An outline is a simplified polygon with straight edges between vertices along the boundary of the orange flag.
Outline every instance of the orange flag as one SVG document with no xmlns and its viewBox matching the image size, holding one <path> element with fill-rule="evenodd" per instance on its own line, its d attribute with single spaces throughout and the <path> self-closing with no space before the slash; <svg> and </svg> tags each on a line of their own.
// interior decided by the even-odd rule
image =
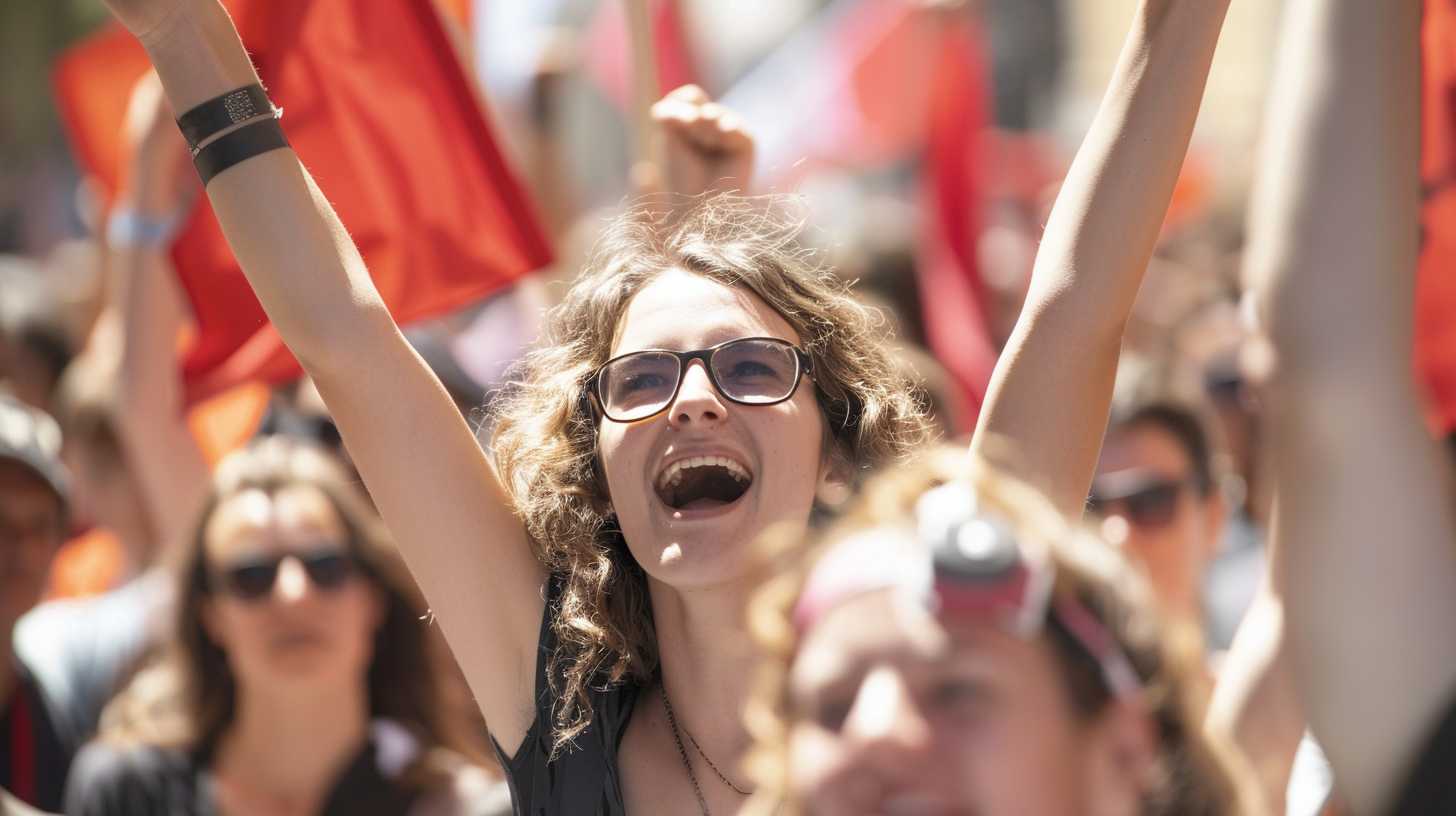
<svg viewBox="0 0 1456 816">
<path fill-rule="evenodd" d="M 473 86 L 459 63 L 431 0 L 230 0 L 228 6 L 274 102 L 285 109 L 284 127 L 291 143 L 335 207 L 368 264 L 376 284 L 397 320 L 403 323 L 437 315 L 484 298 L 549 262 L 551 255 L 532 206 L 498 148 Z M 297 365 L 265 318 L 204 200 L 183 227 L 171 255 L 194 312 L 198 335 L 182 361 L 189 405 L 247 381 L 282 382 L 298 375 Z M 57 72 L 58 90 L 87 122 L 108 115 L 101 107 L 85 109 L 87 95 L 76 88 L 120 79 L 95 72 Z M 73 139 L 79 143 L 89 134 L 107 132 L 105 126 L 71 124 Z M 82 44 L 79 49 L 99 48 L 100 38 Z M 74 51 L 61 61 L 82 59 Z M 120 116 L 110 120 L 116 134 Z M 86 149 L 77 151 L 89 165 Z"/>
</svg>

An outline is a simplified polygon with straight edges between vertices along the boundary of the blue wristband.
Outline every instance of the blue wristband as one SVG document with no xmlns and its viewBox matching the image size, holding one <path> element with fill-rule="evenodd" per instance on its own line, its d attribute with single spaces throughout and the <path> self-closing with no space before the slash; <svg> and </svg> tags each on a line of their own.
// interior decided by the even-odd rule
<svg viewBox="0 0 1456 816">
<path fill-rule="evenodd" d="M 119 249 L 132 248 L 157 249 L 169 244 L 180 226 L 181 217 L 177 214 L 161 218 L 144 216 L 131 209 L 123 208 L 113 212 L 108 220 L 106 234 L 108 246 Z"/>
</svg>

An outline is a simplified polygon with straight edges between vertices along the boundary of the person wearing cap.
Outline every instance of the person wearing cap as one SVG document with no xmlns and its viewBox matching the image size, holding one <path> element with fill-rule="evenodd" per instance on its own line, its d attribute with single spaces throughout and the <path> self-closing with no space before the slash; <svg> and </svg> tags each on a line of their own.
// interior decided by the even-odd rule
<svg viewBox="0 0 1456 816">
<path fill-rule="evenodd" d="M 18 619 L 42 599 L 52 559 L 64 540 L 67 525 L 68 493 L 66 476 L 60 461 L 61 433 L 53 419 L 8 395 L 0 394 L 0 648 L 0 786 L 30 805 L 53 811 L 59 810 L 72 752 L 56 729 L 53 704 L 15 652 L 12 633 Z"/>
</svg>

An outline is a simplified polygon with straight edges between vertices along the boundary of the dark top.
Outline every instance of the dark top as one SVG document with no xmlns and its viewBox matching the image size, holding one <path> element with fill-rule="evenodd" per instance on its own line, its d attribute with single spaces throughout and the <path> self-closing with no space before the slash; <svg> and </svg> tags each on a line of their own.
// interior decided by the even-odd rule
<svg viewBox="0 0 1456 816">
<path fill-rule="evenodd" d="M 9 700 L 0 711 L 0 786 L 25 803 L 49 811 L 60 811 L 66 777 L 72 759 L 72 749 L 68 747 L 57 729 L 51 703 L 26 667 L 17 661 L 17 685 Z"/>
<path fill-rule="evenodd" d="M 201 754 L 147 746 L 119 748 L 95 742 L 78 754 L 66 793 L 65 812 L 69 816 L 215 816 L 218 812 L 213 789 L 213 778 Z M 367 744 L 335 782 L 319 816 L 401 816 L 408 813 L 417 795 L 387 778 L 378 766 L 374 742 Z"/>
<path fill-rule="evenodd" d="M 558 575 L 548 580 L 545 610 L 540 631 L 535 685 L 536 700 L 534 721 L 514 754 L 508 754 L 493 739 L 493 745 L 508 779 L 516 816 L 624 816 L 625 812 L 617 754 L 641 688 L 632 683 L 598 687 L 590 693 L 593 715 L 590 725 L 554 759 L 550 759 L 554 703 L 547 677 L 548 665 L 557 645 L 550 623 L 558 612 L 563 583 Z"/>
<path fill-rule="evenodd" d="M 145 655 L 164 640 L 173 609 L 174 579 L 164 570 L 157 567 L 118 588 L 95 597 L 47 601 L 24 615 L 14 629 L 14 649 L 51 705 L 56 732 L 73 755 L 94 736 L 103 708 L 125 683 Z"/>
<path fill-rule="evenodd" d="M 1423 749 L 1410 776 L 1401 791 L 1397 806 L 1389 812 L 1402 816 L 1424 814 L 1456 814 L 1456 703 L 1453 703 Z"/>
</svg>

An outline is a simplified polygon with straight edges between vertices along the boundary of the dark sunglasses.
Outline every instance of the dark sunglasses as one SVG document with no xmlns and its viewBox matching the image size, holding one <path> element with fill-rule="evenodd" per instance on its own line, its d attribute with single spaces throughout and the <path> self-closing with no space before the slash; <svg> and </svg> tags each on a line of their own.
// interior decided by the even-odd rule
<svg viewBox="0 0 1456 816">
<path fill-rule="evenodd" d="M 1188 480 L 1160 480 L 1151 482 L 1129 493 L 1113 497 L 1101 497 L 1094 491 L 1088 500 L 1088 510 L 1097 516 L 1120 515 L 1134 526 L 1149 529 L 1165 527 L 1176 518 L 1182 493 L 1192 486 Z"/>
<path fill-rule="evenodd" d="M 732 340 L 707 349 L 691 351 L 647 350 L 628 353 L 609 360 L 595 371 L 588 382 L 589 392 L 606 418 L 616 422 L 634 422 L 652 417 L 667 408 L 676 398 L 689 362 L 702 360 L 710 382 L 725 399 L 738 404 L 764 406 L 784 402 L 794 395 L 802 376 L 813 376 L 809 356 L 792 343 L 776 338 L 750 337 Z"/>
<path fill-rule="evenodd" d="M 357 565 L 353 556 L 337 549 L 323 549 L 304 553 L 290 553 L 261 558 L 239 560 L 217 570 L 218 587 L 235 598 L 244 601 L 259 601 L 272 593 L 282 561 L 291 558 L 296 559 L 303 567 L 311 583 L 320 590 L 334 591 L 343 587 L 355 573 Z"/>
</svg>

